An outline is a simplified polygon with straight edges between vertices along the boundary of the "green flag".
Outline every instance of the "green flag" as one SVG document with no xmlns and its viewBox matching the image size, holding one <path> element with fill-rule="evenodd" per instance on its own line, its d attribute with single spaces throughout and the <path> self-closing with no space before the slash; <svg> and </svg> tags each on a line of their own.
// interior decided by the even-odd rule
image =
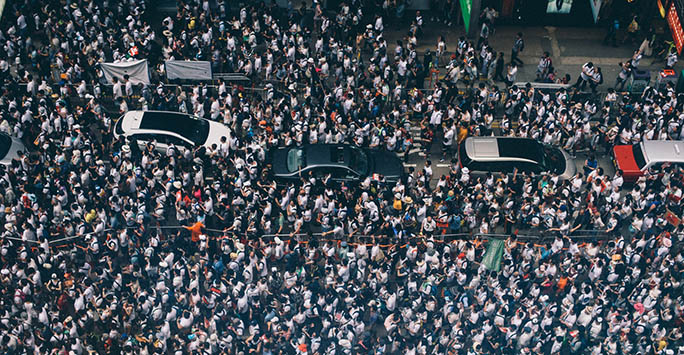
<svg viewBox="0 0 684 355">
<path fill-rule="evenodd" d="M 494 239 L 490 239 L 489 241 L 487 250 L 483 258 L 482 263 L 487 269 L 499 272 L 501 266 L 501 262 L 503 255 L 504 247 L 504 243 L 502 240 Z"/>
<path fill-rule="evenodd" d="M 460 5 L 462 14 L 464 21 L 464 26 L 467 34 L 469 30 L 470 20 L 472 1 L 473 0 L 460 0 Z"/>
</svg>

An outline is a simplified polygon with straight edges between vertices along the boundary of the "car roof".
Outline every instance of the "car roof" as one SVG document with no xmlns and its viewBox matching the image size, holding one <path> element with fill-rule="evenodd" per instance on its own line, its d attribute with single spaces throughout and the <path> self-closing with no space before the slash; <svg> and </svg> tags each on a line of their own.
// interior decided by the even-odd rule
<svg viewBox="0 0 684 355">
<path fill-rule="evenodd" d="M 350 157 L 350 153 L 347 146 L 340 144 L 312 144 L 306 146 L 306 166 L 340 166 L 347 167 Z"/>
<path fill-rule="evenodd" d="M 641 144 L 645 156 L 649 162 L 671 162 L 684 163 L 684 146 L 681 141 L 661 140 L 644 140 Z"/>
<path fill-rule="evenodd" d="M 172 132 L 182 136 L 188 129 L 187 124 L 196 119 L 192 116 L 187 114 L 177 112 L 165 111 L 129 111 L 122 117 L 122 129 L 127 132 L 142 130 L 151 131 L 163 131 Z"/>
<path fill-rule="evenodd" d="M 535 162 L 540 163 L 543 159 L 540 143 L 535 140 L 527 138 L 497 137 L 467 137 L 465 144 L 466 155 L 471 159 L 478 161 L 518 161 Z"/>
</svg>

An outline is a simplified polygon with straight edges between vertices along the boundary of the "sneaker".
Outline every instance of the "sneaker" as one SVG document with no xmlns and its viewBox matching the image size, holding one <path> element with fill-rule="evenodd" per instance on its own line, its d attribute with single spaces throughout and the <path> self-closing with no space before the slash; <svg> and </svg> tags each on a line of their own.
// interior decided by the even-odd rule
<svg viewBox="0 0 684 355">
<path fill-rule="evenodd" d="M 438 161 L 441 163 L 445 162 L 445 160 L 446 159 L 442 158 Z"/>
</svg>

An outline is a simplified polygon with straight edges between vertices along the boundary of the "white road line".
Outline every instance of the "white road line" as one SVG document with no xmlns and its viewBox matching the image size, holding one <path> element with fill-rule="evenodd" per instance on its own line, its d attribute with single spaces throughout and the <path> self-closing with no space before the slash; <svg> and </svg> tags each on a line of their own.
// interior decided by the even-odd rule
<svg viewBox="0 0 684 355">
<path fill-rule="evenodd" d="M 450 166 L 450 164 L 443 164 L 437 163 L 439 164 L 435 164 L 436 167 L 441 168 L 449 168 Z"/>
<path fill-rule="evenodd" d="M 403 166 L 407 168 L 411 167 L 415 167 L 417 166 L 416 164 L 404 163 L 403 162 Z"/>
</svg>

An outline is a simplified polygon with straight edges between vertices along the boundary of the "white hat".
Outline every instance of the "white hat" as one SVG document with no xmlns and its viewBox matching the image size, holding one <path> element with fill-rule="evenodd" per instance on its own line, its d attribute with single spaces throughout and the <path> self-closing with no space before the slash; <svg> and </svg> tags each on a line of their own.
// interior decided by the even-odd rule
<svg viewBox="0 0 684 355">
<path fill-rule="evenodd" d="M 126 144 L 124 144 L 121 149 L 123 153 L 128 153 L 132 150 L 130 150 L 130 146 Z"/>
<path fill-rule="evenodd" d="M 179 180 L 173 182 L 173 187 L 177 189 L 181 189 L 182 188 L 182 184 Z"/>
</svg>

